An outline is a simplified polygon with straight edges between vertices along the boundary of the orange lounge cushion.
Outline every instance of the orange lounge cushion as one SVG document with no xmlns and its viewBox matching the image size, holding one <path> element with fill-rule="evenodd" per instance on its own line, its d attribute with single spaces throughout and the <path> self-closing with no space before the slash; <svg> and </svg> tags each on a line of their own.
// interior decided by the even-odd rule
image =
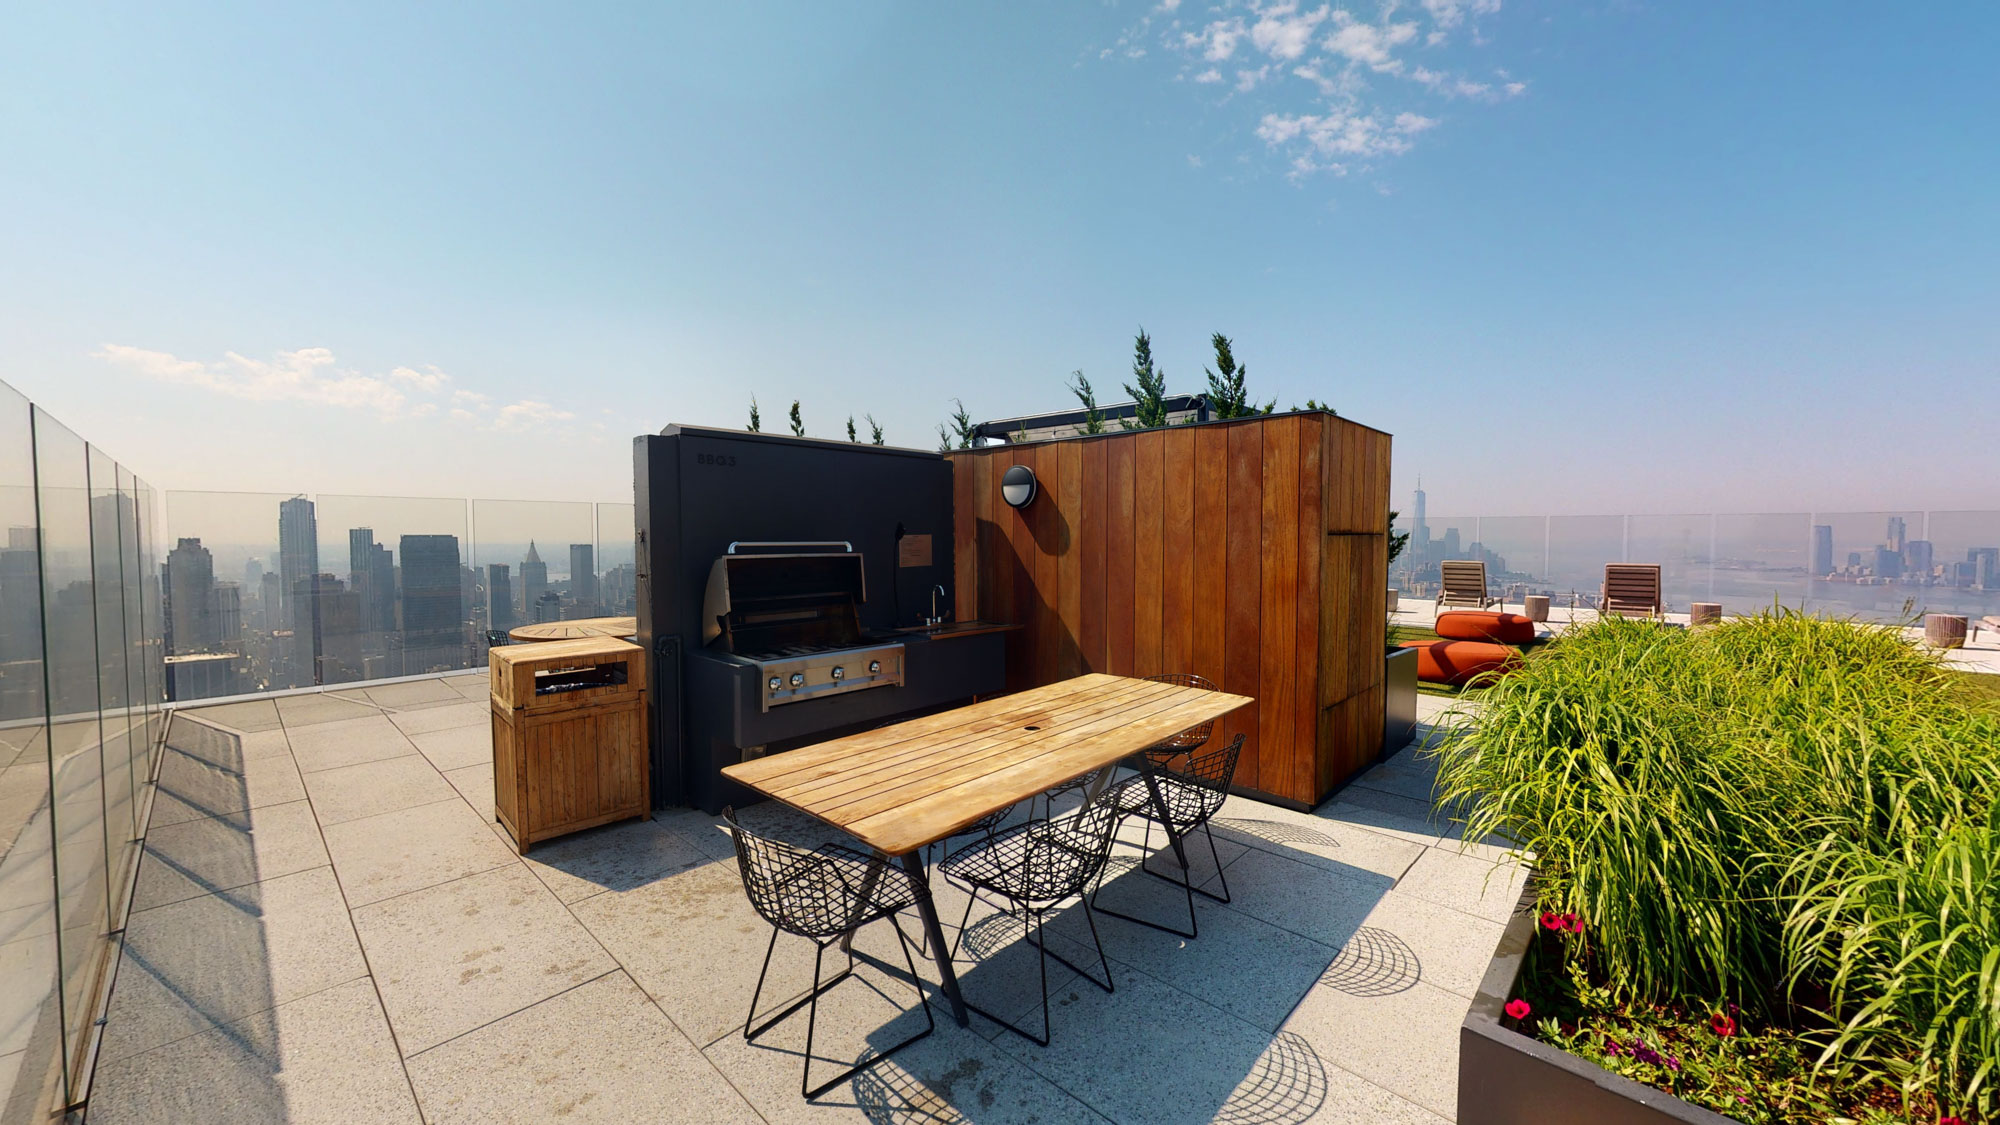
<svg viewBox="0 0 2000 1125">
<path fill-rule="evenodd" d="M 1478 641 L 1455 640 L 1425 641 L 1404 641 L 1400 647 L 1418 651 L 1418 679 L 1427 682 L 1462 686 L 1475 676 L 1488 671 L 1504 671 L 1518 664 L 1520 656 L 1516 650 L 1503 645 Z"/>
<path fill-rule="evenodd" d="M 1437 615 L 1434 630 L 1440 637 L 1451 640 L 1476 641 L 1490 641 L 1514 645 L 1531 643 L 1535 639 L 1536 631 L 1535 623 L 1529 618 L 1518 614 L 1482 611 L 1451 611 Z"/>
</svg>

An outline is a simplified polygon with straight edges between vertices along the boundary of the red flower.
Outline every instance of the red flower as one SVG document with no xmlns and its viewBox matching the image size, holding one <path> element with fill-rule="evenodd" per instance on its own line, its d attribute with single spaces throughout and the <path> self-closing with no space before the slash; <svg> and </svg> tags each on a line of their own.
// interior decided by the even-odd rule
<svg viewBox="0 0 2000 1125">
<path fill-rule="evenodd" d="M 1580 915 L 1574 914 L 1564 914 L 1563 919 L 1567 931 L 1573 934 L 1580 934 L 1584 932 L 1585 924 Z"/>
<path fill-rule="evenodd" d="M 1717 1013 L 1711 1017 L 1711 1027 L 1715 1034 L 1725 1038 L 1734 1036 L 1737 1031 L 1737 1022 L 1728 1015 Z"/>
<path fill-rule="evenodd" d="M 1543 929 L 1555 932 L 1562 932 L 1568 928 L 1564 920 L 1565 916 L 1552 911 L 1543 911 L 1540 916 L 1540 923 Z"/>
<path fill-rule="evenodd" d="M 1523 999 L 1517 998 L 1505 1004 L 1505 1014 L 1509 1017 L 1518 1021 L 1526 1018 L 1531 1012 L 1531 1005 Z"/>
<path fill-rule="evenodd" d="M 1939 1117 L 1939 1125 L 1966 1125 L 1960 1117 L 1953 1115 Z"/>
</svg>

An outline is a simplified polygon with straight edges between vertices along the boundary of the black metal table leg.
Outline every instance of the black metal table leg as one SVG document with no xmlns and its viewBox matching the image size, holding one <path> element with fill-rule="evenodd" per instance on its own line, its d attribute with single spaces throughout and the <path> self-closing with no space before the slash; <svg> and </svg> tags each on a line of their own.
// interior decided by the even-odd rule
<svg viewBox="0 0 2000 1125">
<path fill-rule="evenodd" d="M 968 1015 L 953 965 L 950 949 L 944 941 L 928 878 L 919 850 L 904 854 L 900 860 L 906 872 L 916 881 L 919 891 L 917 906 L 929 947 L 940 972 L 942 989 L 950 1002 L 954 1020 L 960 1028 L 968 1026 Z"/>
<path fill-rule="evenodd" d="M 1149 768 L 1141 773 L 1157 817 L 1163 828 L 1180 866 L 1191 875 L 1191 870 L 1188 863 L 1181 837 L 1176 832 L 1156 779 Z"/>
</svg>

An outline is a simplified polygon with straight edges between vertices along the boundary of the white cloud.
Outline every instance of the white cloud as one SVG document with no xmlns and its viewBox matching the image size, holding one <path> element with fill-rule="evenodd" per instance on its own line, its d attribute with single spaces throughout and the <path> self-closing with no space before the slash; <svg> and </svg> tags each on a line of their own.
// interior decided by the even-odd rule
<svg viewBox="0 0 2000 1125">
<path fill-rule="evenodd" d="M 1341 176 L 1374 170 L 1383 161 L 1410 151 L 1418 138 L 1442 126 L 1441 106 L 1448 102 L 1500 103 L 1524 95 L 1529 84 L 1498 67 L 1469 57 L 1489 44 L 1478 21 L 1501 11 L 1502 0 L 1354 0 L 1342 7 L 1306 0 L 1214 0 L 1200 23 L 1191 27 L 1176 16 L 1154 31 L 1151 21 L 1170 6 L 1150 7 L 1119 42 L 1156 41 L 1178 65 L 1171 78 L 1190 89 L 1217 88 L 1211 99 L 1218 107 L 1240 106 L 1240 127 L 1261 141 L 1268 156 L 1282 159 L 1292 179 L 1318 173 Z"/>
<path fill-rule="evenodd" d="M 1253 45 L 1276 59 L 1290 61 L 1299 58 L 1310 45 L 1314 29 L 1329 16 L 1329 8 L 1324 5 L 1310 12 L 1298 13 L 1296 1 L 1275 4 L 1261 11 L 1258 20 L 1250 29 Z"/>
<path fill-rule="evenodd" d="M 498 431 L 517 432 L 535 429 L 576 418 L 573 412 L 561 410 L 544 401 L 524 399 L 500 408 L 491 427 Z"/>
<path fill-rule="evenodd" d="M 197 388 L 248 401 L 287 402 L 373 410 L 386 417 L 405 415 L 410 398 L 397 384 L 408 383 L 419 393 L 429 389 L 423 380 L 448 378 L 431 368 L 434 376 L 402 367 L 385 378 L 339 367 L 332 352 L 325 348 L 308 348 L 278 353 L 272 360 L 256 360 L 230 351 L 220 363 L 185 360 L 168 353 L 106 342 L 93 356 L 152 380 Z M 414 381 L 398 373 L 407 371 Z"/>
<path fill-rule="evenodd" d="M 1335 31 L 1322 43 L 1326 49 L 1350 60 L 1378 71 L 1393 72 L 1401 68 L 1401 62 L 1394 57 L 1395 49 L 1415 39 L 1418 30 L 1416 22 L 1391 23 L 1386 20 L 1380 25 L 1357 22 L 1347 11 L 1333 13 Z"/>
<path fill-rule="evenodd" d="M 342 367 L 328 348 L 309 348 L 280 352 L 271 360 L 256 360 L 231 351 L 215 362 L 183 359 L 169 353 L 108 342 L 92 355 L 143 378 L 254 402 L 291 403 L 372 411 L 385 419 L 413 420 L 436 416 L 444 406 L 447 419 L 486 430 L 516 432 L 571 422 L 576 415 L 542 400 L 524 399 L 496 409 L 489 394 L 460 387 L 450 387 L 448 399 L 439 401 L 454 379 L 434 365 L 398 366 L 380 376 Z"/>
</svg>

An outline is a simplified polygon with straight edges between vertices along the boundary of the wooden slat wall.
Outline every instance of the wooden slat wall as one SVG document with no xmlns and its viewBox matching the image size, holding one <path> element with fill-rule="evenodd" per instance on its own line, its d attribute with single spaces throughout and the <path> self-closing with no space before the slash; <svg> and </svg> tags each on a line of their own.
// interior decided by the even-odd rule
<svg viewBox="0 0 2000 1125">
<path fill-rule="evenodd" d="M 1026 628 L 1009 636 L 1009 688 L 1019 691 L 1091 671 L 1131 675 L 1190 670 L 1257 701 L 1220 721 L 1216 740 L 1248 735 L 1236 783 L 1295 804 L 1312 805 L 1367 764 L 1379 749 L 1383 711 L 1389 436 L 1323 412 L 1304 413 L 953 453 L 958 617 L 1022 623 Z M 998 495 L 1001 476 L 1017 462 L 1034 468 L 1042 491 L 1025 514 L 1007 507 Z"/>
</svg>

